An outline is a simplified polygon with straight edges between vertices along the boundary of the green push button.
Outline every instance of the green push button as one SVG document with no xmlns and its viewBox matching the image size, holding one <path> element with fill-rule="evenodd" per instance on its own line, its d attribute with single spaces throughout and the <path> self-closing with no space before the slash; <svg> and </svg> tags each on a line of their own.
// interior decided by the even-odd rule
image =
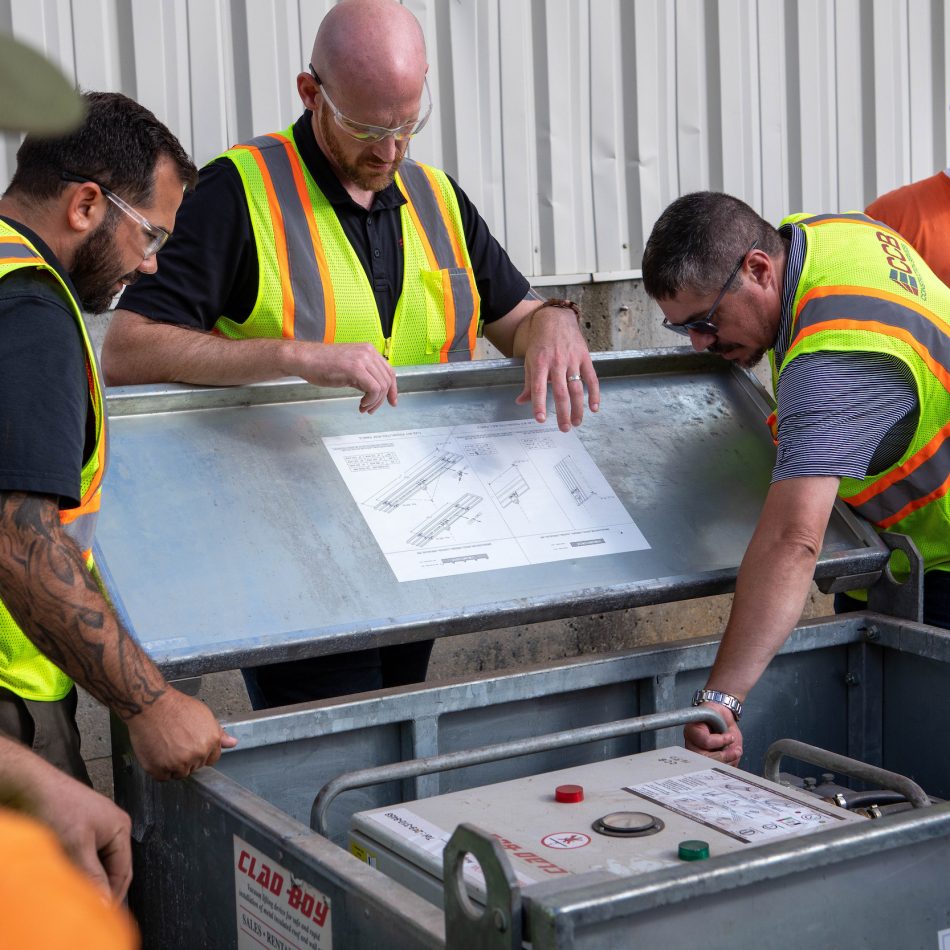
<svg viewBox="0 0 950 950">
<path fill-rule="evenodd" d="M 679 844 L 678 855 L 679 859 L 686 861 L 695 861 L 709 859 L 709 846 L 708 842 L 701 840 L 687 840 Z"/>
</svg>

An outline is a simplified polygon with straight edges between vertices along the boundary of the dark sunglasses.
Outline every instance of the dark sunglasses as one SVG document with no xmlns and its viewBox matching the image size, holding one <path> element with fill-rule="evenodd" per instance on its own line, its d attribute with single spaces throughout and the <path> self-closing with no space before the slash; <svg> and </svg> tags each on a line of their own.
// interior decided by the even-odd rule
<svg viewBox="0 0 950 950">
<path fill-rule="evenodd" d="M 691 331 L 702 334 L 711 335 L 718 335 L 718 326 L 713 321 L 713 317 L 728 289 L 748 256 L 758 245 L 758 240 L 755 240 L 739 260 L 729 275 L 712 305 L 703 318 L 676 324 L 670 322 L 667 318 L 663 319 L 662 324 L 665 328 L 684 336 L 688 336 Z"/>
</svg>

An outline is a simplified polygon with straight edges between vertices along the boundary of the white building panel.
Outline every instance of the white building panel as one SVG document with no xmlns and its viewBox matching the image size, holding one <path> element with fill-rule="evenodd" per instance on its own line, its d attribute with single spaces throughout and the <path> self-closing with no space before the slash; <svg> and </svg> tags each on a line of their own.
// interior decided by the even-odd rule
<svg viewBox="0 0 950 950">
<path fill-rule="evenodd" d="M 434 116 L 412 148 L 413 157 L 439 165 L 459 180 L 520 268 L 531 277 L 616 274 L 639 267 L 644 242 L 662 209 L 679 194 L 708 187 L 738 194 L 775 222 L 788 211 L 860 208 L 879 193 L 930 174 L 947 163 L 950 146 L 950 15 L 943 0 L 403 0 L 422 23 L 429 47 Z M 170 125 L 200 164 L 234 143 L 290 124 L 300 112 L 294 77 L 308 64 L 314 32 L 334 0 L 0 0 L 0 27 L 46 53 L 85 89 L 117 89 L 139 99 Z M 18 138 L 5 135 L 0 148 L 0 179 L 9 180 Z"/>
</svg>

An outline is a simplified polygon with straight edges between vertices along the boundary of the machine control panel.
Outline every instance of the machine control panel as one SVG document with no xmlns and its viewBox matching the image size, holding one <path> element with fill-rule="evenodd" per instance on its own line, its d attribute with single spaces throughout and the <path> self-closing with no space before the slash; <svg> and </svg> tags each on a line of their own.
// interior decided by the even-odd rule
<svg viewBox="0 0 950 950">
<path fill-rule="evenodd" d="M 461 822 L 471 823 L 500 841 L 522 886 L 564 875 L 600 870 L 623 876 L 643 874 L 687 860 L 699 860 L 866 819 L 797 788 L 783 786 L 680 748 L 673 747 L 357 813 L 353 818 L 350 844 L 352 853 L 441 905 L 442 849 Z M 468 855 L 464 873 L 473 897 L 484 896 L 484 880 L 477 862 Z"/>
</svg>

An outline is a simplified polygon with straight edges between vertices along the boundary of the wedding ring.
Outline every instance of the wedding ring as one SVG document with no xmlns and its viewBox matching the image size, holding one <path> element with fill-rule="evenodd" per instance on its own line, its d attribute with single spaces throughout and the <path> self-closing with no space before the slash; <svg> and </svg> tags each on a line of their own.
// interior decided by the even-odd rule
<svg viewBox="0 0 950 950">
<path fill-rule="evenodd" d="M 567 375 L 567 381 L 580 381 L 583 377 L 579 374 L 575 374 L 573 375 Z"/>
</svg>

